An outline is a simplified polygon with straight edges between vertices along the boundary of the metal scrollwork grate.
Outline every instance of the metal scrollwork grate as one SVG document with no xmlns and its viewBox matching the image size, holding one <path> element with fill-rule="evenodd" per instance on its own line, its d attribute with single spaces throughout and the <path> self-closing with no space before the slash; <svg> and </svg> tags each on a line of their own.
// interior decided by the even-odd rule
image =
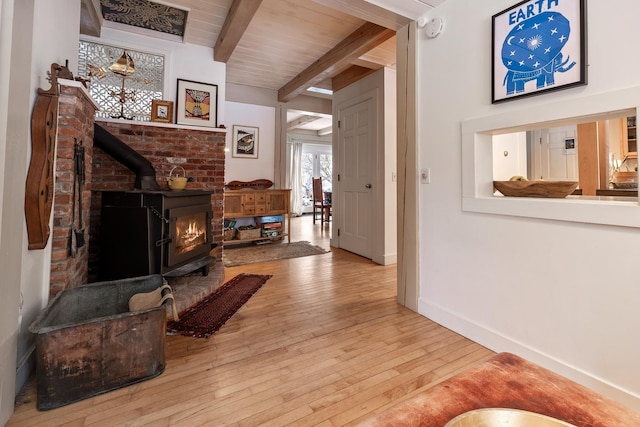
<svg viewBox="0 0 640 427">
<path fill-rule="evenodd" d="M 90 95 L 100 105 L 101 110 L 96 113 L 96 117 L 111 118 L 125 118 L 140 121 L 150 121 L 151 109 L 151 100 L 156 99 L 163 99 L 164 75 L 164 56 L 80 40 L 79 49 L 78 75 L 90 79 L 89 88 Z M 128 55 L 135 65 L 135 71 L 124 74 L 111 71 L 109 67 L 120 60 L 124 53 Z"/>
</svg>

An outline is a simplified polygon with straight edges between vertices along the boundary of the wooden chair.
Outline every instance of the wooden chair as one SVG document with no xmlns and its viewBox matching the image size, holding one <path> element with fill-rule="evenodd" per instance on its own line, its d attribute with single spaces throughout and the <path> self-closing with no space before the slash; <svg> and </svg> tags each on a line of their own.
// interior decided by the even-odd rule
<svg viewBox="0 0 640 427">
<path fill-rule="evenodd" d="M 331 212 L 331 201 L 325 199 L 324 194 L 322 188 L 322 178 L 312 178 L 313 190 L 313 222 L 315 225 L 318 210 L 320 214 L 321 223 L 325 222 L 330 220 Z"/>
</svg>

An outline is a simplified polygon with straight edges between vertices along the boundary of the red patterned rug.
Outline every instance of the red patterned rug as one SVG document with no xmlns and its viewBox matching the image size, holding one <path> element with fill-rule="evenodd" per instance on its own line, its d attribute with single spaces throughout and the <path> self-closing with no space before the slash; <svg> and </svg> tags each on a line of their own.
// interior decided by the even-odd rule
<svg viewBox="0 0 640 427">
<path fill-rule="evenodd" d="M 244 274 L 243 273 L 231 279 L 201 301 L 179 314 L 180 320 L 176 322 L 172 320 L 167 323 L 167 332 L 202 338 L 207 338 L 219 329 L 241 307 L 250 299 L 271 276 L 267 275 Z"/>
</svg>

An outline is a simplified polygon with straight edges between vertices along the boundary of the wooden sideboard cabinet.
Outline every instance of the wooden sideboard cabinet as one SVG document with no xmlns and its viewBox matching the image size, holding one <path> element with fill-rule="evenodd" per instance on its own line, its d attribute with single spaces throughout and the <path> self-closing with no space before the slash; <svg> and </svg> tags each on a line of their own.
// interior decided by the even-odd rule
<svg viewBox="0 0 640 427">
<path fill-rule="evenodd" d="M 231 240 L 225 240 L 224 243 L 236 243 L 272 239 L 280 239 L 286 237 L 291 243 L 290 208 L 290 189 L 271 189 L 263 190 L 241 189 L 239 190 L 225 190 L 224 195 L 224 220 L 230 220 L 240 218 L 255 217 L 259 223 L 260 218 L 277 215 L 283 215 L 282 233 L 275 237 L 260 237 L 245 239 L 241 239 L 235 238 Z"/>
</svg>

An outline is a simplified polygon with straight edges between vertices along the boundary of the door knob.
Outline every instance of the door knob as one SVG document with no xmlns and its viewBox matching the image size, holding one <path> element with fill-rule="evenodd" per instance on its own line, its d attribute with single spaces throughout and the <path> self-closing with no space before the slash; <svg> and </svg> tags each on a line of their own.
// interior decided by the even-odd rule
<svg viewBox="0 0 640 427">
<path fill-rule="evenodd" d="M 366 184 L 365 187 L 369 189 L 373 187 L 372 186 L 371 184 Z"/>
</svg>

